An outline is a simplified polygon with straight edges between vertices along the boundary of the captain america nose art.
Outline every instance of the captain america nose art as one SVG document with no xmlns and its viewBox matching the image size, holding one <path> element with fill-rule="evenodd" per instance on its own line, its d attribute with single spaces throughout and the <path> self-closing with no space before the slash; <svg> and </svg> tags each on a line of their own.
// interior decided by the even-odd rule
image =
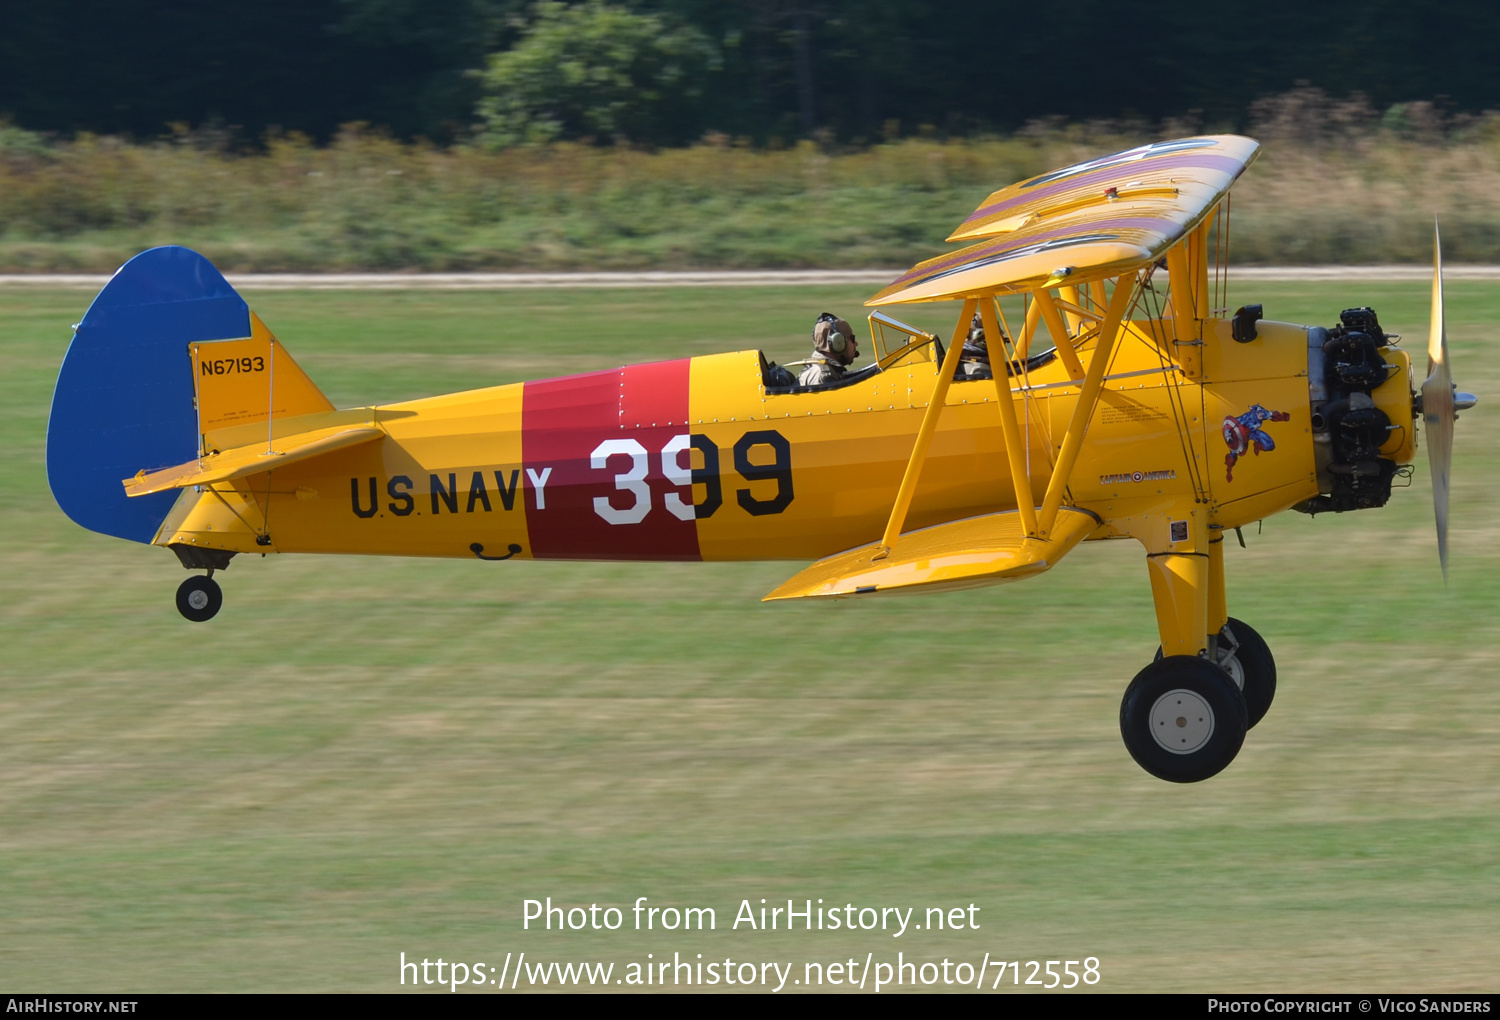
<svg viewBox="0 0 1500 1020">
<path fill-rule="evenodd" d="M 1225 458 L 1226 468 L 1226 480 L 1231 482 L 1234 467 L 1240 457 L 1252 451 L 1257 455 L 1261 452 L 1272 452 L 1275 448 L 1275 441 L 1261 426 L 1267 422 L 1281 422 L 1291 420 L 1288 412 L 1270 410 L 1258 404 L 1253 404 L 1247 412 L 1238 416 L 1225 416 L 1222 427 L 1222 434 L 1229 451 Z"/>
</svg>

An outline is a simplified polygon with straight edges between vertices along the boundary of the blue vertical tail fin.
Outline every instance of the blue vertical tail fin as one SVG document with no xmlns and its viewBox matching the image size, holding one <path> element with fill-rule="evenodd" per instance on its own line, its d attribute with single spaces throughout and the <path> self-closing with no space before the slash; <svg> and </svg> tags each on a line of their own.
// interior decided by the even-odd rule
<svg viewBox="0 0 1500 1020">
<path fill-rule="evenodd" d="M 128 499 L 121 481 L 139 472 L 184 463 L 199 454 L 189 343 L 251 336 L 249 307 L 207 259 L 189 249 L 173 246 L 147 250 L 122 266 L 93 302 L 77 328 L 61 368 L 53 398 L 47 434 L 47 477 L 57 503 L 73 521 L 93 531 L 150 544 L 177 498 L 175 491 Z"/>
</svg>

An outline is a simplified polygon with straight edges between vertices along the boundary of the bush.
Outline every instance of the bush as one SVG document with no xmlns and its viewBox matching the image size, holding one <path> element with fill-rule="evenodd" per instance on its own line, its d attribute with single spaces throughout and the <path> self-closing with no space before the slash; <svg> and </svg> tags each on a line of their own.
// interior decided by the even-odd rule
<svg viewBox="0 0 1500 1020">
<path fill-rule="evenodd" d="M 637 13 L 595 0 L 576 6 L 544 1 L 535 8 L 535 20 L 514 48 L 491 56 L 483 78 L 484 97 L 479 106 L 482 142 L 492 148 L 586 138 L 607 141 L 621 139 L 656 145 L 685 141 L 674 136 L 674 125 L 698 123 L 693 108 L 702 98 L 707 77 L 721 65 L 714 45 L 695 27 L 672 24 L 663 16 Z"/>
<path fill-rule="evenodd" d="M 0 128 L 0 271 L 108 271 L 150 245 L 175 243 L 197 248 L 227 271 L 759 268 L 901 268 L 944 251 L 942 238 L 994 189 L 1034 174 L 1178 132 L 1148 124 L 1039 125 L 1020 136 L 962 140 L 909 139 L 844 151 L 826 151 L 810 142 L 783 149 L 756 149 L 717 135 L 691 146 L 653 151 L 566 142 L 505 148 L 405 144 L 370 129 L 349 125 L 326 147 L 298 135 L 271 136 L 256 150 L 239 151 L 212 137 L 185 133 L 147 145 L 86 136 L 64 143 Z M 1231 254 L 1235 263 L 1423 263 L 1430 259 L 1432 216 L 1441 216 L 1447 255 L 1455 262 L 1500 262 L 1500 114 L 1431 125 L 1413 103 L 1393 115 L 1328 105 L 1314 95 L 1260 107 L 1264 154 L 1235 188 Z"/>
</svg>

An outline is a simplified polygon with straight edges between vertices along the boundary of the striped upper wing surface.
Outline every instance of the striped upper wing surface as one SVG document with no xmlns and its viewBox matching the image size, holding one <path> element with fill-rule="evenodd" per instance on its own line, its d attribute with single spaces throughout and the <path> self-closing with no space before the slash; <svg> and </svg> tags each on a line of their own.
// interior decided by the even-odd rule
<svg viewBox="0 0 1500 1020">
<path fill-rule="evenodd" d="M 1152 262 L 1204 219 L 1259 152 L 1259 142 L 1242 136 L 1218 135 L 1159 142 L 1056 170 L 993 192 L 949 237 L 949 241 L 978 241 L 968 247 L 918 264 L 868 301 L 869 306 L 953 299 L 990 292 L 1013 292 L 1036 289 L 1065 269 L 1069 284 L 1121 274 Z"/>
</svg>

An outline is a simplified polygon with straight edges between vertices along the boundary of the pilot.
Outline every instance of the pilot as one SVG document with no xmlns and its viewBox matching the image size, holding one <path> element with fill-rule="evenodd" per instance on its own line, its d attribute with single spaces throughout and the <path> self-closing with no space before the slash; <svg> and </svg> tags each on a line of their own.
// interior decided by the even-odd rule
<svg viewBox="0 0 1500 1020">
<path fill-rule="evenodd" d="M 975 314 L 971 322 L 971 327 L 963 345 L 957 377 L 961 380 L 971 380 L 992 379 L 993 375 L 982 318 L 979 314 Z"/>
<path fill-rule="evenodd" d="M 814 351 L 798 381 L 801 386 L 821 386 L 843 378 L 849 365 L 859 356 L 856 337 L 848 321 L 826 312 L 818 317 L 812 331 Z"/>
</svg>

